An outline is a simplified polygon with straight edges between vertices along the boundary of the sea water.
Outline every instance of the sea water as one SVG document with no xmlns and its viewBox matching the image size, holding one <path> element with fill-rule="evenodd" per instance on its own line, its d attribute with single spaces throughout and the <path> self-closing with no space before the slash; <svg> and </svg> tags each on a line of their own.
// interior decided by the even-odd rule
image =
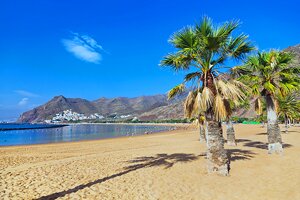
<svg viewBox="0 0 300 200">
<path fill-rule="evenodd" d="M 79 124 L 75 125 L 71 125 L 62 127 L 50 128 L 38 128 L 23 130 L 6 130 L 0 131 L 0 146 L 13 146 L 20 145 L 41 144 L 50 143 L 65 142 L 87 140 L 94 140 L 107 138 L 124 137 L 129 137 L 137 135 L 148 134 L 164 131 L 172 130 L 175 128 L 171 126 L 151 125 L 133 125 L 111 124 Z"/>
</svg>

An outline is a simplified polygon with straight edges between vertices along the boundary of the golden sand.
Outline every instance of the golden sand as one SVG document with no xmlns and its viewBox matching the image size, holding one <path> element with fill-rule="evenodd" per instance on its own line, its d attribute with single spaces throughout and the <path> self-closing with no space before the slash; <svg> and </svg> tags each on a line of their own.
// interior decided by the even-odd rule
<svg viewBox="0 0 300 200">
<path fill-rule="evenodd" d="M 123 138 L 55 144 L 9 147 L 0 147 L 0 199 L 98 199 L 128 199 L 132 200 L 151 199 L 174 199 L 235 200 L 269 199 L 292 200 L 300 199 L 300 127 L 291 127 L 289 134 L 281 134 L 285 143 L 284 155 L 268 155 L 266 148 L 267 135 L 265 135 L 266 129 L 256 125 L 236 125 L 236 136 L 239 144 L 235 147 L 224 146 L 231 154 L 231 169 L 229 177 L 222 177 L 215 175 L 209 175 L 206 171 L 205 144 L 200 144 L 198 140 L 198 130 L 177 130 L 165 133 Z"/>
</svg>

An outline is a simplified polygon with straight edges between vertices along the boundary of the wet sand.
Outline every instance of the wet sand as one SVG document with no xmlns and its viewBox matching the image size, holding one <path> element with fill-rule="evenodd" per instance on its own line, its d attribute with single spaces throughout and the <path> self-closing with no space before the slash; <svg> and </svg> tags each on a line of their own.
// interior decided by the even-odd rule
<svg viewBox="0 0 300 200">
<path fill-rule="evenodd" d="M 210 200 L 241 199 L 245 200 L 262 199 L 300 199 L 300 127 L 291 127 L 288 134 L 282 134 L 284 145 L 284 155 L 267 155 L 267 144 L 266 128 L 262 128 L 258 125 L 235 125 L 238 144 L 235 148 L 225 145 L 231 155 L 231 169 L 229 177 L 222 177 L 215 175 L 209 175 L 206 171 L 205 144 L 200 144 L 198 131 L 191 128 L 187 130 L 176 130 L 171 132 L 132 137 L 56 144 L 39 145 L 12 147 L 0 147 L 0 199 L 120 199 L 201 199 Z"/>
</svg>

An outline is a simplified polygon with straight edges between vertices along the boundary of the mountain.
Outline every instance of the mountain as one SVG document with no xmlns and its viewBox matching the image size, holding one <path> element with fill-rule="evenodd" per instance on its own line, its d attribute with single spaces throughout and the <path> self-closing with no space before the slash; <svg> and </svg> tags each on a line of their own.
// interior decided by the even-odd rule
<svg viewBox="0 0 300 200">
<path fill-rule="evenodd" d="M 77 98 L 66 98 L 63 96 L 57 96 L 55 97 L 45 104 L 26 112 L 22 114 L 18 120 L 18 122 L 43 122 L 45 119 L 49 119 L 53 117 L 57 113 L 61 112 L 65 110 L 71 109 L 75 112 L 82 113 L 90 114 L 97 110 L 94 104 L 93 103 L 88 101 L 88 100 Z"/>
<path fill-rule="evenodd" d="M 101 98 L 97 100 L 92 102 L 95 107 L 97 108 L 97 112 L 103 115 L 114 114 L 139 114 L 158 107 L 163 106 L 168 104 L 167 99 L 165 95 L 156 95 L 152 96 L 144 96 L 132 98 L 121 97 L 108 99 L 110 98 Z"/>
<path fill-rule="evenodd" d="M 284 49 L 284 51 L 289 52 L 290 52 L 295 56 L 293 64 L 300 64 L 300 44 L 297 45 L 288 47 L 289 48 Z"/>
<path fill-rule="evenodd" d="M 98 113 L 105 116 L 111 114 L 126 115 L 130 114 L 135 116 L 148 111 L 155 108 L 168 105 L 168 103 L 166 95 L 155 95 L 153 96 L 144 96 L 133 98 L 120 97 L 116 98 L 101 98 L 97 100 L 93 101 L 89 101 L 84 99 L 76 98 L 67 98 L 63 96 L 57 96 L 52 99 L 43 105 L 26 112 L 22 114 L 18 120 L 18 122 L 42 122 L 47 119 L 51 119 L 53 117 L 57 114 L 65 110 L 71 110 L 75 112 L 85 114 L 89 114 Z"/>
<path fill-rule="evenodd" d="M 183 101 L 179 101 L 165 106 L 158 107 L 154 109 L 147 112 L 143 113 L 139 116 L 139 119 L 142 121 L 155 120 L 174 119 L 183 119 L 184 117 Z"/>
</svg>

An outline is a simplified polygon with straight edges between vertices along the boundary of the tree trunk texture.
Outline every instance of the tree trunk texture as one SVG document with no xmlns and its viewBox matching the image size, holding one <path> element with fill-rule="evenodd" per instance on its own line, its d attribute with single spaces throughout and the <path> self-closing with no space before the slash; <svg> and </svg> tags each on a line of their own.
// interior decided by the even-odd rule
<svg viewBox="0 0 300 200">
<path fill-rule="evenodd" d="M 226 123 L 226 126 L 227 130 L 226 128 L 227 138 L 227 145 L 232 146 L 236 146 L 235 133 L 234 126 L 233 128 L 233 124 L 229 119 Z"/>
<path fill-rule="evenodd" d="M 211 173 L 216 173 L 220 175 L 227 176 L 228 176 L 229 172 L 229 161 L 227 153 L 225 149 L 224 148 L 224 139 L 222 133 L 222 128 L 221 123 L 220 123 L 216 121 L 207 121 L 208 126 L 207 127 L 207 150 L 208 168 L 208 172 Z"/>
<path fill-rule="evenodd" d="M 288 118 L 285 114 L 285 132 L 287 135 L 288 131 L 288 127 L 289 129 L 288 124 Z"/>
<path fill-rule="evenodd" d="M 267 123 L 268 144 L 268 153 L 271 154 L 275 153 L 279 153 L 281 154 L 283 152 L 281 135 L 280 132 L 280 130 L 277 119 L 277 114 L 275 110 L 275 107 L 273 99 L 271 96 L 272 95 L 267 94 L 266 97 L 267 117 L 268 122 Z"/>
<path fill-rule="evenodd" d="M 206 141 L 205 130 L 204 126 L 202 125 L 200 125 L 200 143 L 204 143 Z"/>
</svg>

